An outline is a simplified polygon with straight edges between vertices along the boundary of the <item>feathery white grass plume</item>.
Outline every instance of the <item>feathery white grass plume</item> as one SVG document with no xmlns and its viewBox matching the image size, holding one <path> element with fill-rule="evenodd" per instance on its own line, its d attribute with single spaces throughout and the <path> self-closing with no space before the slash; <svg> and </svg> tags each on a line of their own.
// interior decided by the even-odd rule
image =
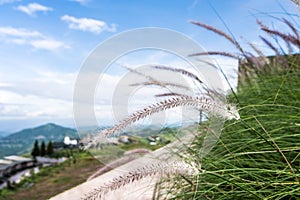
<svg viewBox="0 0 300 200">
<path fill-rule="evenodd" d="M 157 163 L 139 168 L 124 175 L 113 179 L 112 181 L 103 186 L 98 187 L 88 194 L 81 198 L 84 200 L 104 199 L 105 194 L 111 191 L 113 191 L 121 188 L 128 184 L 139 181 L 147 177 L 156 177 L 160 178 L 175 175 L 194 175 L 199 173 L 199 171 L 194 165 L 185 163 L 185 162 L 174 161 L 172 162 L 163 162 Z"/>
<path fill-rule="evenodd" d="M 181 106 L 186 106 L 194 108 L 198 110 L 204 111 L 212 116 L 219 116 L 229 120 L 234 119 L 240 119 L 237 109 L 232 105 L 224 103 L 220 100 L 216 100 L 210 97 L 202 97 L 194 96 L 196 97 L 188 96 L 177 96 L 170 99 L 167 99 L 158 103 L 149 106 L 141 110 L 135 112 L 112 127 L 104 130 L 97 134 L 93 140 L 93 141 L 88 144 L 85 149 L 91 148 L 90 147 L 95 145 L 100 142 L 107 137 L 111 136 L 124 129 L 130 125 L 138 121 L 156 113 Z"/>
</svg>

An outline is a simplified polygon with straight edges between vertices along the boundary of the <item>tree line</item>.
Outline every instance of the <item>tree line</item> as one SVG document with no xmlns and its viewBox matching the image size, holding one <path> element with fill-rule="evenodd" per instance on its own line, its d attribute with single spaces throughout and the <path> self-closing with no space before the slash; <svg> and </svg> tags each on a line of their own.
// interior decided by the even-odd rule
<svg viewBox="0 0 300 200">
<path fill-rule="evenodd" d="M 42 157 L 46 156 L 50 156 L 53 155 L 54 151 L 53 146 L 53 144 L 50 140 L 47 145 L 47 147 L 44 141 L 43 140 L 40 146 L 38 140 L 35 140 L 33 149 L 32 150 L 31 154 L 35 159 L 38 156 L 42 156 Z"/>
</svg>

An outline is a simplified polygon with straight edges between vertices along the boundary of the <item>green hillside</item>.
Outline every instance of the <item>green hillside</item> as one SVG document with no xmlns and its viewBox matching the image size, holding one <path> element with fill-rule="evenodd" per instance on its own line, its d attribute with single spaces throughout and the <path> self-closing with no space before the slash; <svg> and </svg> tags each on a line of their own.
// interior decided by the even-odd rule
<svg viewBox="0 0 300 200">
<path fill-rule="evenodd" d="M 28 129 L 27 129 L 11 134 L 10 135 L 3 138 L 0 138 L 0 158 L 4 156 L 9 155 L 16 154 L 16 155 L 30 152 L 34 142 L 36 139 L 40 141 L 44 140 L 46 142 L 50 141 L 50 140 L 54 142 L 57 141 L 63 141 L 63 140 L 65 136 L 69 136 L 74 138 L 78 138 L 77 130 L 73 129 L 64 127 L 51 123 L 37 127 Z"/>
</svg>

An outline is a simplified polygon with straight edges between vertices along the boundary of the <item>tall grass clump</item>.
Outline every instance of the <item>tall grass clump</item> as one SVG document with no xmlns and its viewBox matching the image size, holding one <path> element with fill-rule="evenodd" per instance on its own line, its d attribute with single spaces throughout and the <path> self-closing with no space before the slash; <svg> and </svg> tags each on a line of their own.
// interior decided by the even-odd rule
<svg viewBox="0 0 300 200">
<path fill-rule="evenodd" d="M 225 33 L 202 23 L 192 22 L 197 25 L 223 36 L 237 47 L 238 53 L 210 53 L 214 55 L 228 56 L 232 58 L 239 57 L 239 82 L 236 94 L 231 96 L 232 101 L 238 101 L 239 112 L 241 119 L 237 121 L 226 121 L 222 134 L 217 144 L 207 156 L 202 157 L 199 150 L 202 145 L 204 134 L 199 136 L 189 149 L 189 159 L 201 162 L 201 173 L 192 177 L 176 178 L 176 183 L 169 192 L 173 197 L 167 199 L 300 199 L 300 89 L 300 62 L 299 47 L 300 41 L 298 27 L 285 19 L 280 20 L 290 29 L 290 33 L 273 30 L 258 20 L 258 24 L 267 36 L 260 36 L 262 42 L 274 52 L 274 56 L 266 56 L 254 45 L 250 45 L 252 51 L 247 51 L 241 47 L 237 41 Z M 208 122 L 198 128 L 204 132 L 208 129 Z M 174 183 L 174 179 L 171 179 L 169 183 Z M 202 56 L 196 53 L 192 56 Z"/>
</svg>

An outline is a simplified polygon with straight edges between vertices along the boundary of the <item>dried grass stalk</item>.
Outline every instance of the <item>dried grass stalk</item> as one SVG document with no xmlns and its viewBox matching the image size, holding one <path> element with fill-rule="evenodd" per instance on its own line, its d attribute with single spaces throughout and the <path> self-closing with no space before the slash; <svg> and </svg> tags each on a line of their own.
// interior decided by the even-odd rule
<svg viewBox="0 0 300 200">
<path fill-rule="evenodd" d="M 156 65 L 152 67 L 156 69 L 171 71 L 176 72 L 178 72 L 191 78 L 202 84 L 204 82 L 202 81 L 194 74 L 186 70 L 182 69 L 169 67 L 165 66 L 160 66 Z"/>
<path fill-rule="evenodd" d="M 238 42 L 230 36 L 224 32 L 216 28 L 206 24 L 196 21 L 190 21 L 191 23 L 196 25 L 199 26 L 200 26 L 217 34 L 224 37 L 228 40 L 233 44 L 235 45 L 237 49 L 241 52 L 243 52 L 243 50 Z"/>
<path fill-rule="evenodd" d="M 174 96 L 185 96 L 185 95 L 177 93 L 171 92 L 169 93 L 164 93 L 155 95 L 155 97 L 161 97 Z"/>
<path fill-rule="evenodd" d="M 297 32 L 299 32 L 291 22 L 284 18 L 283 19 L 284 23 L 290 28 L 295 35 L 298 40 L 299 38 L 299 33 Z"/>
<path fill-rule="evenodd" d="M 299 38 L 296 37 L 290 34 L 286 34 L 279 31 L 270 29 L 260 21 L 258 21 L 258 23 L 261 27 L 261 31 L 262 30 L 267 33 L 271 35 L 276 35 L 283 39 L 285 42 L 289 42 L 298 47 L 300 47 L 300 42 Z"/>
<path fill-rule="evenodd" d="M 191 90 L 189 87 L 182 85 L 174 83 L 161 81 L 157 80 L 152 77 L 145 74 L 134 69 L 124 66 L 122 66 L 131 72 L 144 77 L 149 80 L 148 81 L 137 83 L 130 84 L 130 86 L 138 86 L 142 85 L 147 86 L 151 86 L 151 85 L 169 89 L 168 86 L 175 87 L 191 91 Z M 175 69 L 167 67 L 159 66 L 153 66 L 161 69 L 168 69 L 166 68 L 173 69 L 172 71 L 177 72 L 181 72 L 181 73 L 189 76 L 194 78 L 200 82 L 202 83 L 198 78 L 198 77 L 191 73 L 185 70 L 179 69 Z"/>
<path fill-rule="evenodd" d="M 196 56 L 211 55 L 216 55 L 223 56 L 231 58 L 237 59 L 241 58 L 237 55 L 232 53 L 227 52 L 213 51 L 209 51 L 207 52 L 203 52 L 191 54 L 188 56 Z"/>
<path fill-rule="evenodd" d="M 268 40 L 265 38 L 261 36 L 259 36 L 262 41 L 275 52 L 275 53 L 278 57 L 280 54 L 279 50 Z"/>
<path fill-rule="evenodd" d="M 130 84 L 130 86 L 138 86 L 142 85 L 147 86 L 152 86 L 150 85 L 159 86 L 164 88 L 168 88 L 166 87 L 171 86 L 184 89 L 186 90 L 190 90 L 190 88 L 185 86 L 174 83 L 167 82 L 157 81 L 147 81 L 145 82 Z"/>
</svg>

